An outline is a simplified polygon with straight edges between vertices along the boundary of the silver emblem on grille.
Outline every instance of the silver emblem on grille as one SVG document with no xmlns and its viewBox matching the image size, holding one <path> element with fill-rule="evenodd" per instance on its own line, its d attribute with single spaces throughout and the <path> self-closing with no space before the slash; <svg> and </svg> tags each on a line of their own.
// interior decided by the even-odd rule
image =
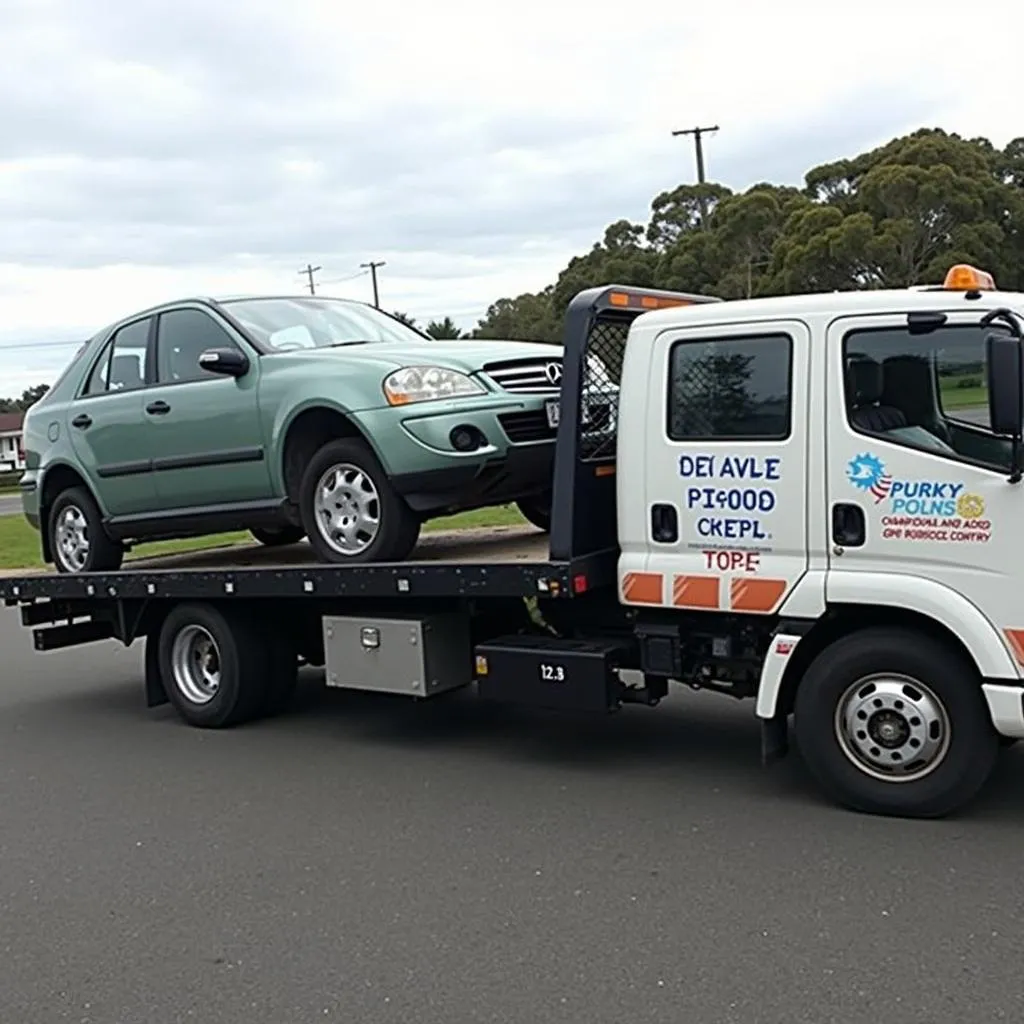
<svg viewBox="0 0 1024 1024">
<path fill-rule="evenodd" d="M 562 377 L 562 368 L 560 364 L 554 362 L 546 363 L 544 371 L 547 378 L 552 385 L 558 385 Z"/>
</svg>

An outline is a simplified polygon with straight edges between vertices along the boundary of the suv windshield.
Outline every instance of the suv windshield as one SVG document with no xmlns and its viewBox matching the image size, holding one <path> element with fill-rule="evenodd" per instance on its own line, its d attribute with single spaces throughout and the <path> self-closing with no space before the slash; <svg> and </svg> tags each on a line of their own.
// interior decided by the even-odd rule
<svg viewBox="0 0 1024 1024">
<path fill-rule="evenodd" d="M 336 346 L 356 343 L 425 342 L 429 339 L 399 321 L 365 304 L 343 300 L 311 297 L 307 298 L 266 298 L 231 300 L 220 303 L 260 344 L 273 351 L 285 351 Z"/>
</svg>

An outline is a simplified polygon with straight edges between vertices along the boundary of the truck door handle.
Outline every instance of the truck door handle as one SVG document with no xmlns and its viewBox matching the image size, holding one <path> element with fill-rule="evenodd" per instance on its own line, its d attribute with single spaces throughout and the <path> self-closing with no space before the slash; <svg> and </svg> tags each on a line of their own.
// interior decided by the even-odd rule
<svg viewBox="0 0 1024 1024">
<path fill-rule="evenodd" d="M 73 426 L 80 429 L 86 429 L 92 425 L 92 418 L 83 413 L 78 415 L 71 421 Z"/>
<path fill-rule="evenodd" d="M 152 402 L 146 406 L 146 412 L 155 415 L 162 415 L 168 413 L 171 407 L 165 402 L 161 400 Z"/>
<path fill-rule="evenodd" d="M 658 503 L 651 506 L 651 519 L 650 524 L 652 540 L 658 543 L 676 543 L 679 537 L 678 514 L 674 504 Z"/>
<path fill-rule="evenodd" d="M 859 505 L 848 503 L 836 503 L 832 509 L 832 534 L 834 543 L 843 547 L 858 547 L 864 545 L 866 538 L 866 521 L 864 511 Z"/>
</svg>

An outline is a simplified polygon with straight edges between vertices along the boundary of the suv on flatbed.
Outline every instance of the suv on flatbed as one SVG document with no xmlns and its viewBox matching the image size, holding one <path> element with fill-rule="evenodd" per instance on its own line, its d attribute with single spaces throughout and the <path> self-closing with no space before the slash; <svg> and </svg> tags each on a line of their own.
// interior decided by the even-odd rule
<svg viewBox="0 0 1024 1024">
<path fill-rule="evenodd" d="M 136 313 L 104 329 L 83 347 L 61 379 L 28 414 L 25 425 L 26 472 L 22 481 L 26 518 L 41 531 L 44 557 L 64 573 L 118 569 L 127 542 L 250 529 L 261 543 L 281 546 L 307 537 L 319 560 L 338 563 L 402 560 L 415 546 L 423 520 L 477 507 L 514 502 L 533 525 L 548 529 L 562 349 L 543 343 L 461 340 L 440 342 L 363 303 L 319 297 L 260 297 L 242 299 L 181 301 Z"/>
</svg>

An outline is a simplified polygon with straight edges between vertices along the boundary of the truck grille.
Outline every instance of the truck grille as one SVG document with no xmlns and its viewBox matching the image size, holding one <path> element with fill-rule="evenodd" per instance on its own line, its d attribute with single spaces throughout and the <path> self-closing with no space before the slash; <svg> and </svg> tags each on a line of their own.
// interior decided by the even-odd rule
<svg viewBox="0 0 1024 1024">
<path fill-rule="evenodd" d="M 520 443 L 555 439 L 556 430 L 549 427 L 545 411 L 540 410 L 527 411 L 502 414 L 498 417 L 500 423 L 509 440 L 514 443 Z"/>
<path fill-rule="evenodd" d="M 556 393 L 560 388 L 562 365 L 561 359 L 554 358 L 547 360 L 508 361 L 486 365 L 484 370 L 503 390 L 516 393 L 538 393 L 543 392 Z"/>
</svg>

